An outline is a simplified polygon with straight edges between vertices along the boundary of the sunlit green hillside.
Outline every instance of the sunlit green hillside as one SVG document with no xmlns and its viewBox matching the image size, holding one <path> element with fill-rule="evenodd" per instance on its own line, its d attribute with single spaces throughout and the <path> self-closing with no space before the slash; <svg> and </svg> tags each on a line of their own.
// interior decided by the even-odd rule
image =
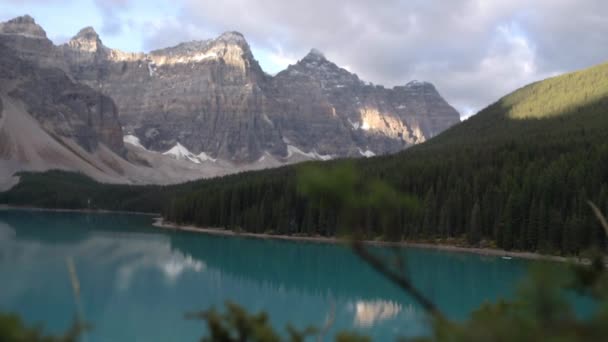
<svg viewBox="0 0 608 342">
<path fill-rule="evenodd" d="M 600 129 L 608 124 L 608 62 L 591 68 L 551 78 L 530 84 L 507 95 L 462 123 L 453 127 L 427 143 L 416 147 L 421 149 L 473 143 L 479 147 L 499 141 L 524 141 L 535 145 L 539 140 L 556 138 L 561 139 L 573 132 L 583 133 Z"/>
<path fill-rule="evenodd" d="M 608 96 L 608 63 L 580 71 L 552 78 L 529 85 L 501 99 L 500 103 L 506 110 L 506 115 L 510 118 L 518 119 L 541 118 L 546 118 L 571 113 L 576 113 L 581 111 L 591 104 L 601 101 Z M 598 106 L 596 110 L 606 110 Z"/>
</svg>

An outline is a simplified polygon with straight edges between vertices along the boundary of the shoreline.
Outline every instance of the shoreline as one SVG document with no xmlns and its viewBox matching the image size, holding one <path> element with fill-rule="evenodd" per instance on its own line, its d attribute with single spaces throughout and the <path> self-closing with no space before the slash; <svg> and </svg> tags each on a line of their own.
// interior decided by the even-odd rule
<svg viewBox="0 0 608 342">
<path fill-rule="evenodd" d="M 569 258 L 561 256 L 540 254 L 541 253 L 514 251 L 509 251 L 491 248 L 462 247 L 458 246 L 428 243 L 408 242 L 369 241 L 364 241 L 366 244 L 378 246 L 392 246 L 430 249 L 449 252 L 473 254 L 485 256 L 490 256 L 501 257 L 507 259 L 520 259 L 541 261 L 564 262 L 574 262 L 580 264 L 588 264 L 590 260 L 578 258 Z M 202 234 L 262 239 L 270 239 L 288 241 L 331 244 L 344 244 L 345 240 L 333 237 L 324 237 L 277 235 L 258 233 L 249 233 L 245 232 L 241 233 L 219 228 L 206 228 L 189 225 L 179 225 L 164 221 L 163 217 L 156 217 L 152 225 L 159 228 L 173 231 L 190 232 Z"/>
<path fill-rule="evenodd" d="M 187 232 L 220 236 L 242 237 L 246 238 L 265 239 L 299 242 L 331 244 L 345 244 L 346 240 L 334 237 L 312 236 L 274 235 L 275 234 L 239 232 L 220 228 L 207 228 L 190 225 L 179 225 L 169 222 L 165 222 L 159 213 L 151 213 L 127 211 L 92 209 L 72 209 L 44 208 L 28 206 L 17 206 L 0 204 L 0 211 L 5 210 L 16 210 L 50 212 L 56 212 L 102 214 L 126 214 L 148 216 L 154 216 L 152 226 L 165 230 Z M 563 262 L 573 262 L 579 264 L 589 264 L 590 260 L 583 258 L 578 258 L 519 251 L 509 251 L 493 248 L 467 247 L 443 244 L 419 242 L 411 242 L 405 241 L 397 242 L 366 240 L 364 243 L 369 245 L 391 247 L 403 247 L 429 249 L 448 252 L 500 257 L 504 259 L 518 259 L 542 261 Z"/>
<path fill-rule="evenodd" d="M 20 206 L 8 205 L 0 204 L 0 210 L 18 210 L 31 211 L 54 212 L 65 212 L 80 213 L 103 214 L 130 214 L 134 215 L 157 216 L 157 217 L 161 214 L 157 213 L 151 213 L 128 211 L 113 210 L 95 209 L 71 209 L 49 208 L 44 208 L 29 206 Z"/>
</svg>

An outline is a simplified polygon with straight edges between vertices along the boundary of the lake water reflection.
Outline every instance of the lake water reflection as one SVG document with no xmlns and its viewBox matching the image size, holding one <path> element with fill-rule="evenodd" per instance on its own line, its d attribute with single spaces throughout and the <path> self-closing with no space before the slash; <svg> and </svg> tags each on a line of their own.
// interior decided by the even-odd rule
<svg viewBox="0 0 608 342">
<path fill-rule="evenodd" d="M 281 329 L 289 323 L 302 328 L 312 324 L 322 326 L 331 311 L 336 319 L 329 334 L 345 329 L 352 329 L 371 336 L 376 340 L 389 340 L 401 335 L 418 335 L 427 332 L 425 317 L 411 299 L 360 261 L 345 246 L 227 237 L 161 231 L 151 226 L 152 218 L 145 216 L 0 210 L 0 311 L 17 311 L 29 322 L 42 322 L 50 331 L 61 331 L 69 326 L 77 311 L 65 259 L 72 257 L 74 261 L 81 287 L 82 311 L 86 320 L 94 325 L 94 330 L 87 335 L 89 341 L 195 341 L 204 333 L 203 323 L 183 319 L 184 313 L 222 306 L 226 300 L 234 301 L 254 312 L 263 310 L 269 314 L 274 325 Z M 451 318 L 463 319 L 482 302 L 511 295 L 528 264 L 523 261 L 419 249 L 403 249 L 408 273 L 419 287 Z"/>
</svg>

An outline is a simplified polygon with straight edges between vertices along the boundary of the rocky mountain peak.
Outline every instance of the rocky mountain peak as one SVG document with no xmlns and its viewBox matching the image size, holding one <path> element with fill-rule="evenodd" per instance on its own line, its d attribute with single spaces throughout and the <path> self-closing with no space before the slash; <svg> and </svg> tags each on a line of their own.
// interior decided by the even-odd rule
<svg viewBox="0 0 608 342">
<path fill-rule="evenodd" d="M 357 75 L 352 73 L 345 69 L 340 67 L 326 58 L 322 52 L 313 48 L 308 54 L 294 65 L 289 66 L 285 71 L 281 72 L 278 76 L 283 77 L 300 77 L 303 75 L 321 84 L 321 88 L 342 88 L 347 85 L 352 86 L 358 86 L 361 82 Z"/>
<path fill-rule="evenodd" d="M 319 50 L 315 48 L 312 48 L 308 54 L 304 57 L 304 59 L 317 60 L 324 60 L 326 61 L 325 55 Z"/>
<path fill-rule="evenodd" d="M 438 92 L 433 84 L 428 82 L 414 80 L 409 82 L 403 86 L 398 86 L 394 87 L 394 90 L 407 93 L 420 94 L 427 94 L 440 96 Z"/>
<path fill-rule="evenodd" d="M 413 82 L 391 89 L 364 83 L 357 75 L 331 61 L 319 50 L 313 49 L 296 63 L 273 77 L 264 74 L 243 35 L 233 31 L 226 32 L 213 39 L 186 42 L 148 53 L 129 53 L 105 47 L 94 28 L 86 27 L 67 43 L 57 47 L 48 39 L 33 39 L 19 35 L 0 35 L 0 42 L 15 49 L 19 57 L 66 72 L 69 78 L 102 92 L 117 105 L 101 99 L 95 107 L 85 105 L 92 102 L 91 96 L 68 96 L 67 100 L 79 98 L 73 105 L 75 114 L 84 113 L 92 118 L 103 117 L 96 129 L 103 142 L 117 152 L 121 150 L 120 127 L 116 130 L 114 120 L 105 119 L 120 114 L 120 124 L 147 149 L 165 153 L 178 144 L 198 155 L 194 160 L 202 161 L 200 154 L 237 164 L 255 162 L 276 163 L 347 156 L 367 156 L 394 152 L 435 135 L 458 121 L 458 113 L 442 99 L 432 85 L 424 82 Z M 59 87 L 39 82 L 41 87 L 32 86 L 31 97 L 25 98 L 25 103 L 37 104 L 43 114 L 46 103 L 36 103 L 38 95 Z M 12 26 L 36 27 L 31 16 L 12 21 Z"/>
<path fill-rule="evenodd" d="M 88 26 L 82 29 L 69 41 L 68 45 L 74 48 L 91 52 L 95 52 L 104 46 L 98 34 L 93 27 Z"/>
<path fill-rule="evenodd" d="M 93 27 L 89 26 L 80 30 L 72 39 L 83 40 L 94 40 L 92 41 L 100 40 L 100 38 L 98 34 Z"/>
<path fill-rule="evenodd" d="M 236 45 L 240 47 L 244 50 L 248 50 L 249 46 L 243 35 L 241 33 L 234 31 L 230 31 L 222 34 L 214 39 L 200 40 L 196 40 L 180 43 L 174 46 L 155 50 L 150 52 L 151 55 L 182 56 L 189 56 L 207 52 L 219 44 L 228 45 Z"/>
<path fill-rule="evenodd" d="M 216 40 L 217 41 L 221 41 L 223 42 L 235 44 L 243 46 L 248 46 L 248 44 L 244 36 L 244 35 L 239 32 L 235 31 L 229 31 L 221 34 Z"/>
<path fill-rule="evenodd" d="M 185 55 L 189 55 L 205 51 L 209 49 L 210 40 L 193 40 L 195 41 L 184 42 L 174 46 L 151 51 L 149 55 L 165 55 L 172 56 Z"/>
<path fill-rule="evenodd" d="M 201 40 L 197 40 L 181 43 L 175 46 L 151 51 L 149 54 L 157 65 L 172 64 L 195 63 L 201 62 L 205 63 L 222 59 L 227 63 L 233 65 L 237 65 L 241 68 L 245 69 L 252 64 L 257 64 L 254 59 L 248 44 L 243 35 L 239 32 L 231 31 L 222 34 L 215 39 Z"/>
<path fill-rule="evenodd" d="M 425 88 L 434 87 L 431 83 L 422 81 L 414 80 L 412 80 L 405 85 L 406 88 Z"/>
<path fill-rule="evenodd" d="M 215 39 L 210 41 L 210 48 L 216 48 L 225 49 L 229 55 L 231 50 L 234 56 L 241 54 L 246 59 L 250 60 L 254 59 L 249 45 L 247 41 L 244 36 L 240 33 L 235 31 L 229 31 L 223 33 Z"/>
<path fill-rule="evenodd" d="M 335 64 L 328 60 L 325 56 L 320 50 L 314 48 L 297 63 L 303 65 L 310 67 L 317 67 L 321 65 L 325 65 L 330 67 Z"/>
<path fill-rule="evenodd" d="M 17 17 L 6 22 L 0 24 L 0 33 L 4 34 L 21 35 L 36 38 L 46 38 L 46 32 L 35 21 L 32 17 L 28 15 Z"/>
<path fill-rule="evenodd" d="M 7 24 L 16 25 L 34 25 L 38 26 L 36 23 L 34 18 L 29 15 L 25 14 L 27 15 L 20 16 L 12 19 L 7 22 Z"/>
</svg>

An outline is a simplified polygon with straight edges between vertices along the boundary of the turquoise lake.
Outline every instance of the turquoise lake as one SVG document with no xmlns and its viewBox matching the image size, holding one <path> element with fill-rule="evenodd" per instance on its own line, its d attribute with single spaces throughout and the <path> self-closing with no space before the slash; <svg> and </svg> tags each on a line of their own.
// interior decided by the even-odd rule
<svg viewBox="0 0 608 342">
<path fill-rule="evenodd" d="M 86 335 L 86 341 L 197 341 L 204 333 L 204 323 L 184 319 L 184 313 L 204 310 L 214 306 L 221 309 L 227 300 L 238 303 L 253 312 L 266 311 L 274 324 L 281 332 L 288 322 L 301 328 L 311 325 L 322 326 L 331 311 L 335 319 L 328 336 L 345 329 L 355 330 L 379 340 L 393 340 L 397 337 L 421 335 L 428 331 L 424 314 L 410 298 L 362 262 L 345 247 L 327 244 L 212 236 L 194 233 L 165 231 L 152 227 L 151 216 L 0 210 L 0 311 L 20 313 L 28 323 L 42 323 L 48 332 L 59 332 L 69 327 L 78 309 L 94 329 Z M 529 261 L 413 248 L 403 249 L 407 271 L 416 285 L 452 319 L 465 319 L 480 303 L 514 295 L 518 281 L 525 275 Z M 73 259 L 81 290 L 80 305 L 76 303 L 67 265 L 67 258 Z"/>
</svg>

